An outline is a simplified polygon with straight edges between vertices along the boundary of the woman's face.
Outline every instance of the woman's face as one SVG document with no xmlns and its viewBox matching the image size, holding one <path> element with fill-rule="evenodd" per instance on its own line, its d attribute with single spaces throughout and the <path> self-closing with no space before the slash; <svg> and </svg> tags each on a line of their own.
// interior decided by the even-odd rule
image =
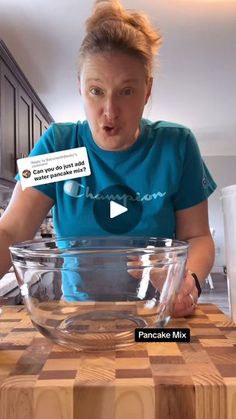
<svg viewBox="0 0 236 419">
<path fill-rule="evenodd" d="M 105 53 L 101 54 L 91 54 L 86 57 L 83 64 L 80 75 L 80 91 L 83 101 L 86 115 L 94 140 L 99 147 L 106 150 L 124 150 L 130 147 L 135 141 L 139 134 L 139 125 L 143 110 L 151 92 L 152 78 L 147 82 L 145 76 L 143 64 L 136 58 L 124 53 Z"/>
</svg>

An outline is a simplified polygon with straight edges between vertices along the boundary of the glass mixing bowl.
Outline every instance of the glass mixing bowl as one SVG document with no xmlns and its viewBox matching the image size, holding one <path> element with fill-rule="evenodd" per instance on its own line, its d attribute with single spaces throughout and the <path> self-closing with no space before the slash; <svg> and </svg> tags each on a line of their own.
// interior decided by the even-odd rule
<svg viewBox="0 0 236 419">
<path fill-rule="evenodd" d="M 14 268 L 24 301 L 33 323 L 42 334 L 56 342 L 79 350 L 82 349 L 91 351 L 117 349 L 134 344 L 134 332 L 135 328 L 164 327 L 171 317 L 175 300 L 184 276 L 188 246 L 186 242 L 163 238 L 147 237 L 85 237 L 77 238 L 47 239 L 24 242 L 10 247 L 11 256 Z"/>
</svg>

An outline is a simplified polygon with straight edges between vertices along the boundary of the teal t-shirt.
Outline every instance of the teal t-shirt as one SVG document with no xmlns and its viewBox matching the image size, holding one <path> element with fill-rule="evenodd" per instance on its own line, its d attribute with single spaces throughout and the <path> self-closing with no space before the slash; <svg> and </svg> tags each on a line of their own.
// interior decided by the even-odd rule
<svg viewBox="0 0 236 419">
<path fill-rule="evenodd" d="M 113 185 L 123 185 L 135 191 L 143 209 L 142 216 L 138 224 L 130 231 L 128 235 L 143 236 L 175 237 L 175 212 L 195 205 L 207 199 L 216 187 L 215 183 L 202 159 L 194 136 L 188 128 L 174 123 L 162 122 L 152 122 L 142 118 L 140 128 L 140 134 L 137 140 L 129 149 L 122 151 L 109 151 L 101 149 L 94 141 L 87 121 L 80 123 L 53 123 L 40 139 L 30 154 L 32 156 L 85 146 L 87 150 L 91 171 L 91 175 L 74 179 L 69 181 L 62 181 L 36 186 L 34 187 L 54 199 L 53 216 L 56 235 L 60 237 L 77 236 L 99 236 L 109 234 L 97 223 L 93 213 L 93 207 L 96 197 L 102 190 Z"/>
<path fill-rule="evenodd" d="M 135 199 L 142 203 L 142 215 L 140 221 L 128 232 L 128 236 L 155 236 L 171 238 L 175 236 L 175 212 L 195 205 L 207 199 L 216 186 L 201 157 L 195 138 L 189 129 L 176 124 L 164 122 L 151 122 L 142 118 L 140 134 L 136 142 L 128 149 L 124 151 L 107 151 L 98 147 L 94 141 L 87 122 L 79 123 L 53 123 L 38 142 L 30 155 L 33 156 L 85 146 L 87 150 L 91 171 L 91 175 L 70 180 L 36 186 L 34 187 L 55 200 L 53 215 L 55 232 L 58 237 L 81 236 L 96 236 L 109 235 L 96 220 L 93 210 L 95 201 L 101 191 L 114 185 L 122 185 L 136 192 Z M 80 273 L 78 259 L 73 257 L 66 257 L 63 264 L 62 283 L 63 298 L 67 301 L 82 301 L 91 298 L 85 291 L 84 284 L 92 280 L 86 272 Z M 135 292 L 137 281 L 128 275 L 121 278 L 118 271 L 112 273 L 112 277 L 103 275 L 103 289 L 110 289 L 107 285 L 113 283 L 115 287 L 121 280 L 125 282 L 130 292 Z M 125 207 L 127 202 L 123 201 Z"/>
</svg>

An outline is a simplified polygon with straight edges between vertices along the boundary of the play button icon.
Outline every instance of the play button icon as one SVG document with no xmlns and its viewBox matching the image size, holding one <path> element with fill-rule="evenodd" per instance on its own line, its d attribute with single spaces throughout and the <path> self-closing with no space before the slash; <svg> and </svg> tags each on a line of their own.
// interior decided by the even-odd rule
<svg viewBox="0 0 236 419">
<path fill-rule="evenodd" d="M 114 218 L 128 211 L 128 208 L 124 207 L 124 206 L 117 203 L 113 201 L 110 201 L 110 218 Z"/>
<path fill-rule="evenodd" d="M 143 209 L 142 204 L 139 199 L 139 195 L 130 188 L 124 185 L 115 184 L 104 189 L 95 196 L 93 211 L 96 221 L 102 229 L 112 234 L 124 234 L 134 229 L 141 219 Z"/>
</svg>

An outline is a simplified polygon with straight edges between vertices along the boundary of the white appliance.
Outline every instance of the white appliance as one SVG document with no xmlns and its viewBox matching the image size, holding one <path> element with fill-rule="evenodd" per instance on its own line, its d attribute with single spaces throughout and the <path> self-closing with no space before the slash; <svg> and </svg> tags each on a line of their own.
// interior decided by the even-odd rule
<svg viewBox="0 0 236 419">
<path fill-rule="evenodd" d="M 229 296 L 229 302 L 231 314 L 232 319 L 236 322 L 236 185 L 231 185 L 222 189 L 222 197 L 221 195 L 223 210 L 224 227 L 225 239 L 225 248 L 227 271 L 227 277 Z"/>
</svg>

